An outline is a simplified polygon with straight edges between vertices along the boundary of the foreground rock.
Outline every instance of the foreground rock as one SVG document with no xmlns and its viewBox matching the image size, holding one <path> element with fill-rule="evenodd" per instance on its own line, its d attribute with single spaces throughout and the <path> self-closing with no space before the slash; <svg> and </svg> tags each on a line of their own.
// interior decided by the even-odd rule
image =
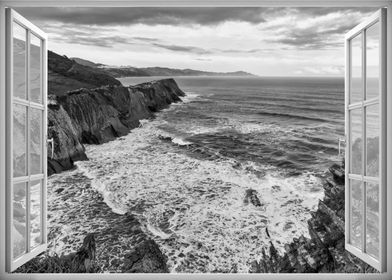
<svg viewBox="0 0 392 280">
<path fill-rule="evenodd" d="M 123 271 L 127 273 L 169 273 L 166 263 L 167 259 L 165 255 L 163 255 L 158 246 L 153 240 L 149 239 L 144 242 L 138 246 L 131 252 L 126 255 L 124 262 Z"/>
<path fill-rule="evenodd" d="M 100 144 L 128 134 L 130 130 L 139 126 L 140 120 L 153 117 L 154 113 L 167 107 L 172 103 L 181 101 L 180 97 L 186 95 L 179 88 L 173 79 L 164 79 L 129 87 L 117 86 L 108 86 L 92 89 L 84 88 L 69 92 L 64 96 L 50 96 L 48 117 L 49 137 L 54 139 L 55 146 L 54 159 L 51 158 L 51 147 L 48 147 L 48 175 L 72 168 L 74 161 L 87 159 L 84 150 L 83 144 Z"/>
<path fill-rule="evenodd" d="M 249 273 L 256 273 L 350 273 L 377 272 L 376 270 L 345 250 L 344 221 L 344 208 L 345 204 L 344 183 L 344 166 L 334 165 L 329 170 L 332 174 L 331 178 L 327 179 L 324 188 L 325 198 L 319 201 L 318 211 L 312 213 L 312 218 L 308 220 L 308 226 L 310 239 L 303 236 L 299 238 L 294 238 L 293 242 L 285 245 L 285 251 L 284 255 L 279 255 L 272 241 L 270 241 L 269 252 L 263 251 L 263 256 L 261 260 L 253 262 Z"/>
<path fill-rule="evenodd" d="M 249 190 L 246 190 L 245 198 L 244 199 L 244 203 L 245 205 L 252 204 L 257 207 L 263 206 L 262 205 L 257 195 L 257 191 L 252 189 L 247 189 Z"/>
<path fill-rule="evenodd" d="M 65 255 L 60 256 L 56 255 L 51 256 L 47 254 L 36 258 L 27 263 L 16 270 L 15 273 L 91 273 L 98 272 L 99 268 L 97 267 L 95 262 L 96 258 L 96 246 L 94 234 L 89 234 L 83 239 L 83 244 L 78 251 Z"/>
<path fill-rule="evenodd" d="M 122 215 L 114 213 L 104 201 L 103 196 L 92 188 L 90 178 L 86 177 L 83 173 L 76 169 L 52 176 L 48 178 L 48 248 L 47 252 L 33 259 L 18 269 L 16 273 L 66 273 L 79 271 L 83 272 L 84 268 L 76 264 L 83 264 L 86 272 L 103 273 L 123 273 L 127 271 L 139 272 L 143 270 L 147 272 L 167 272 L 166 258 L 160 250 L 156 243 L 145 234 L 139 221 L 133 214 Z M 93 239 L 85 237 L 90 235 L 94 233 Z M 95 250 L 88 250 L 95 244 Z M 93 240 L 94 242 L 86 242 L 86 239 Z M 86 259 L 89 265 L 84 265 Z M 73 259 L 75 265 L 71 266 Z"/>
</svg>

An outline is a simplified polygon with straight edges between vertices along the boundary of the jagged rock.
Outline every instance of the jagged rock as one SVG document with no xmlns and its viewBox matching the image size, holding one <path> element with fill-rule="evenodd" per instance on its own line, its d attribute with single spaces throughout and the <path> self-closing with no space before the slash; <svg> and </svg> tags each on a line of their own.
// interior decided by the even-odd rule
<svg viewBox="0 0 392 280">
<path fill-rule="evenodd" d="M 334 165 L 329 169 L 332 175 L 333 180 L 328 180 L 324 186 L 325 198 L 319 201 L 318 210 L 311 213 L 311 217 L 308 221 L 308 227 L 310 239 L 303 236 L 299 238 L 294 238 L 292 242 L 285 245 L 285 252 L 282 256 L 278 254 L 271 240 L 269 254 L 262 248 L 262 258 L 258 261 L 256 260 L 251 263 L 250 273 L 273 273 L 277 272 L 284 273 L 360 273 L 364 272 L 369 273 L 373 273 L 377 271 L 345 250 L 344 221 L 344 201 L 345 197 L 344 188 L 344 166 Z"/>
<path fill-rule="evenodd" d="M 87 159 L 84 146 L 80 142 L 77 136 L 76 129 L 75 129 L 69 116 L 62 106 L 58 104 L 57 100 L 55 96 L 50 96 L 48 104 L 48 139 L 53 138 L 54 148 L 54 157 L 51 159 L 51 146 L 48 144 L 48 175 L 61 172 L 61 171 L 73 168 L 74 161 Z"/>
<path fill-rule="evenodd" d="M 257 207 L 263 206 L 262 205 L 257 195 L 257 191 L 256 191 L 252 189 L 247 189 L 246 192 L 244 200 L 244 204 L 247 205 L 250 203 Z"/>
<path fill-rule="evenodd" d="M 158 135 L 158 139 L 162 140 L 163 141 L 169 142 L 173 140 L 173 138 L 169 136 L 166 136 Z"/>
<path fill-rule="evenodd" d="M 82 247 L 75 253 L 69 255 L 64 257 L 64 259 L 69 259 L 71 264 L 70 272 L 75 273 L 94 272 L 94 263 L 96 256 L 96 244 L 94 234 L 88 234 L 84 239 Z"/>
<path fill-rule="evenodd" d="M 166 256 L 162 253 L 158 246 L 153 240 L 150 239 L 143 242 L 134 249 L 133 252 L 128 253 L 125 257 L 123 268 L 123 271 L 127 273 L 168 273 L 167 263 L 166 265 L 167 260 Z"/>
<path fill-rule="evenodd" d="M 331 218 L 333 223 L 337 226 L 338 226 L 342 233 L 345 231 L 345 226 L 344 222 L 341 218 L 337 216 L 335 212 L 327 206 L 326 205 L 323 201 L 320 200 L 319 202 L 318 209 L 326 214 Z"/>
<path fill-rule="evenodd" d="M 67 255 L 58 256 L 57 254 L 51 255 L 45 253 L 31 260 L 27 263 L 18 268 L 14 273 L 93 273 L 98 272 L 99 269 L 95 263 L 96 259 L 96 243 L 94 234 L 90 233 L 84 238 L 83 243 L 80 249 L 76 252 L 71 253 Z"/>
<path fill-rule="evenodd" d="M 344 184 L 345 177 L 344 166 L 342 169 L 342 166 L 338 164 L 333 164 L 329 169 L 329 170 L 333 176 L 334 180 L 338 183 L 340 184 Z"/>
</svg>

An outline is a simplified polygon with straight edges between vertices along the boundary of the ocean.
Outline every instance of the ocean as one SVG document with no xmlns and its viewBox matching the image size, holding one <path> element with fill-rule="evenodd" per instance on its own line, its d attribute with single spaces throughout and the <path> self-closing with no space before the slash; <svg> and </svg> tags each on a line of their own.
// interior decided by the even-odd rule
<svg viewBox="0 0 392 280">
<path fill-rule="evenodd" d="M 125 136 L 101 145 L 87 145 L 87 154 L 90 160 L 76 164 L 91 179 L 93 187 L 100 192 L 111 209 L 118 214 L 133 213 L 142 224 L 144 231 L 155 240 L 167 257 L 171 272 L 248 272 L 251 262 L 261 258 L 262 249 L 268 249 L 271 241 L 281 253 L 286 243 L 301 235 L 308 236 L 307 221 L 323 195 L 322 183 L 328 167 L 342 159 L 338 156 L 338 138 L 344 135 L 344 80 L 339 78 L 276 78 L 242 77 L 175 77 L 176 82 L 186 95 L 181 103 L 172 104 L 169 108 L 157 113 L 153 119 L 142 121 L 142 125 Z M 130 77 L 120 79 L 124 85 L 132 85 L 165 77 Z M 251 203 L 244 198 L 251 188 L 256 195 L 260 203 Z"/>
</svg>

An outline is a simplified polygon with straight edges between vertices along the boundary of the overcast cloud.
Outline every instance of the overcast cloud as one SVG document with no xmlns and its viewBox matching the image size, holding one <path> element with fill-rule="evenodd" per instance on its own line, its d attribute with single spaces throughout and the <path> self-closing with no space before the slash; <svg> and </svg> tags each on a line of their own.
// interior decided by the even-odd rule
<svg viewBox="0 0 392 280">
<path fill-rule="evenodd" d="M 49 34 L 49 48 L 59 53 L 72 57 L 79 57 L 101 63 L 112 65 L 129 65 L 139 67 L 161 66 L 165 67 L 186 68 L 214 71 L 233 71 L 242 70 L 261 75 L 288 76 L 303 75 L 343 75 L 344 55 L 344 34 L 376 9 L 331 8 L 252 8 L 17 8 L 21 14 L 36 24 Z"/>
</svg>

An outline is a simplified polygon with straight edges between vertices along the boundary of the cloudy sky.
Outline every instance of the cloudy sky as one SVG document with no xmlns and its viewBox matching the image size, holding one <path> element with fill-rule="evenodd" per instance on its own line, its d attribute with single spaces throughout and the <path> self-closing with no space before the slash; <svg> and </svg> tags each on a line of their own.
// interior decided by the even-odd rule
<svg viewBox="0 0 392 280">
<path fill-rule="evenodd" d="M 225 72 L 241 70 L 264 76 L 342 76 L 344 65 L 344 34 L 376 9 L 338 8 L 22 8 L 18 8 L 20 13 L 47 32 L 49 36 L 49 48 L 57 53 L 89 60 L 110 65 L 128 65 L 138 67 L 158 66 L 184 69 L 188 68 L 201 70 Z"/>
</svg>

